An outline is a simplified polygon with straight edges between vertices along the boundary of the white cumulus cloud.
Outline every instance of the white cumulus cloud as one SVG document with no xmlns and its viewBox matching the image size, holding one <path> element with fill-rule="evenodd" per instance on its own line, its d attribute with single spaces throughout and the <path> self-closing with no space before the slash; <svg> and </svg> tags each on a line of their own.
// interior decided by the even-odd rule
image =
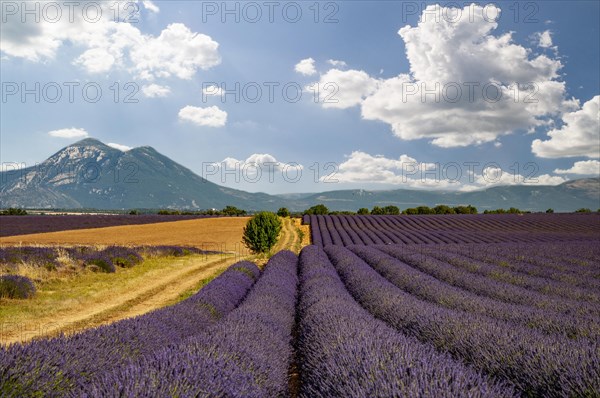
<svg viewBox="0 0 600 398">
<path fill-rule="evenodd" d="M 536 33 L 536 37 L 538 40 L 538 46 L 542 47 L 543 48 L 551 48 L 553 45 L 552 37 L 551 36 L 551 32 L 548 30 L 545 31 L 540 33 Z"/>
<path fill-rule="evenodd" d="M 164 97 L 168 96 L 171 92 L 171 90 L 169 86 L 162 86 L 154 83 L 149 85 L 145 85 L 142 87 L 142 91 L 146 97 L 153 98 Z"/>
<path fill-rule="evenodd" d="M 146 9 L 154 13 L 158 13 L 160 11 L 159 7 L 154 4 L 151 0 L 143 0 L 143 4 Z"/>
<path fill-rule="evenodd" d="M 539 157 L 548 158 L 575 157 L 582 156 L 590 158 L 600 158 L 600 95 L 586 102 L 581 109 L 563 115 L 562 119 L 565 124 L 560 128 L 551 130 L 546 134 L 551 138 L 545 141 L 537 139 L 532 142 L 532 152 Z"/>
<path fill-rule="evenodd" d="M 484 169 L 476 169 L 458 162 L 443 164 L 422 162 L 405 154 L 396 159 L 378 155 L 373 155 L 360 151 L 354 151 L 340 164 L 333 178 L 342 183 L 377 184 L 393 185 L 397 187 L 431 189 L 444 189 L 466 191 L 471 191 L 501 185 L 557 185 L 566 181 L 563 177 L 546 174 L 533 177 L 529 177 L 507 171 L 497 167 L 488 166 Z"/>
<path fill-rule="evenodd" d="M 490 19 L 482 6 L 472 5 L 459 10 L 438 5 L 428 5 L 416 27 L 407 25 L 398 32 L 405 45 L 410 72 L 387 79 L 375 79 L 369 76 L 348 81 L 351 89 L 347 90 L 340 84 L 339 88 L 342 99 L 337 105 L 323 104 L 324 107 L 345 107 L 359 104 L 363 119 L 382 121 L 389 125 L 394 135 L 404 140 L 428 139 L 432 144 L 441 147 L 459 147 L 497 141 L 500 136 L 547 126 L 552 118 L 574 109 L 575 101 L 566 99 L 566 84 L 560 80 L 561 61 L 544 55 L 536 55 L 528 48 L 514 42 L 512 33 L 495 33 L 498 24 Z M 459 11 L 463 17 L 453 21 L 449 18 L 431 18 L 431 14 L 457 16 Z M 345 90 L 349 98 L 342 98 Z"/>
<path fill-rule="evenodd" d="M 205 96 L 222 96 L 223 94 L 223 89 L 220 87 L 216 85 L 210 85 L 212 86 L 204 87 L 202 91 Z"/>
<path fill-rule="evenodd" d="M 35 3 L 42 9 L 54 3 L 62 8 L 62 16 L 53 22 L 47 18 L 42 18 L 37 24 L 33 18 L 28 18 L 25 23 L 21 22 L 20 13 L 5 15 L 6 19 L 0 26 L 1 49 L 4 56 L 23 58 L 35 62 L 50 60 L 54 59 L 60 47 L 69 44 L 79 53 L 73 60 L 74 65 L 79 65 L 90 74 L 105 73 L 117 68 L 127 71 L 139 79 L 152 80 L 157 78 L 174 76 L 183 79 L 190 79 L 199 70 L 205 70 L 219 64 L 221 60 L 218 50 L 218 43 L 209 36 L 191 30 L 182 23 L 172 23 L 162 30 L 158 36 L 142 33 L 134 23 L 115 19 L 115 13 L 118 7 L 122 19 L 130 16 L 132 7 L 125 9 L 124 2 L 105 2 L 73 3 L 73 19 L 70 20 L 68 10 L 56 2 L 43 1 Z M 158 7 L 150 1 L 143 1 L 144 7 L 152 12 L 158 12 Z M 140 19 L 140 14 L 133 17 Z"/>
<path fill-rule="evenodd" d="M 107 147 L 108 146 L 123 152 L 126 152 L 132 149 L 132 147 L 116 143 L 107 143 Z"/>
<path fill-rule="evenodd" d="M 348 70 L 344 71 L 337 69 L 332 69 L 321 75 L 318 83 L 319 95 L 319 99 L 323 107 L 345 109 L 360 104 L 364 98 L 373 93 L 377 88 L 378 81 L 370 77 L 366 72 L 357 70 Z"/>
<path fill-rule="evenodd" d="M 295 71 L 301 74 L 309 76 L 312 75 L 316 74 L 317 72 L 315 68 L 315 60 L 312 58 L 306 58 L 308 59 L 303 59 L 295 65 Z"/>
<path fill-rule="evenodd" d="M 284 172 L 292 175 L 303 170 L 303 166 L 296 162 L 285 163 L 278 160 L 272 155 L 266 153 L 264 154 L 254 153 L 244 160 L 239 160 L 230 156 L 219 162 L 213 163 L 213 166 L 217 169 L 231 171 L 238 171 L 246 175 L 254 176 L 260 173 L 267 173 Z"/>
<path fill-rule="evenodd" d="M 344 61 L 340 60 L 329 59 L 328 61 L 327 59 L 327 63 L 337 68 L 347 67 L 347 63 Z"/>
<path fill-rule="evenodd" d="M 596 160 L 588 160 L 582 161 L 575 162 L 573 166 L 569 169 L 558 169 L 554 170 L 554 173 L 561 174 L 567 174 L 590 175 L 600 175 L 600 161 Z"/>
<path fill-rule="evenodd" d="M 89 136 L 88 132 L 84 129 L 80 128 L 76 128 L 67 128 L 49 131 L 48 135 L 59 138 L 67 138 L 71 139 L 76 138 L 84 138 Z"/>
<path fill-rule="evenodd" d="M 181 109 L 178 114 L 179 118 L 184 121 L 188 121 L 199 126 L 216 127 L 221 127 L 225 125 L 227 120 L 227 113 L 216 106 L 206 107 L 206 108 L 191 106 L 188 105 Z"/>
</svg>

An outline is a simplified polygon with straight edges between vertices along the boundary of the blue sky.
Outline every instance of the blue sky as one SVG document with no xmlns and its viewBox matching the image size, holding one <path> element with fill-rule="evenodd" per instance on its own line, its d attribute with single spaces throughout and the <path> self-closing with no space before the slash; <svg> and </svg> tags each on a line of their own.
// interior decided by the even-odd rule
<svg viewBox="0 0 600 398">
<path fill-rule="evenodd" d="M 598 112 L 600 89 L 600 1 L 499 2 L 474 4 L 379 1 L 315 2 L 203 2 L 197 1 L 143 2 L 82 2 L 69 21 L 69 9 L 60 3 L 39 2 L 39 23 L 21 9 L 21 2 L 2 1 L 2 69 L 1 163 L 36 164 L 64 146 L 88 136 L 127 147 L 148 145 L 214 182 L 240 189 L 273 193 L 310 192 L 347 188 L 479 189 L 498 184 L 555 184 L 600 173 L 600 131 Z M 234 91 L 239 83 L 239 101 L 229 95 L 203 95 L 202 90 L 218 94 L 212 83 Z M 23 87 L 40 93 L 39 103 L 31 93 L 21 97 Z M 116 8 L 121 19 L 131 14 L 137 21 L 115 20 Z M 72 102 L 68 100 L 69 85 L 74 87 Z M 301 99 L 291 102 L 301 87 Z M 93 103 L 97 87 L 103 92 Z M 53 104 L 59 86 L 62 96 Z M 256 102 L 256 86 L 263 92 Z M 127 95 L 137 103 L 125 103 Z M 93 22 L 98 9 L 103 15 Z M 275 88 L 269 101 L 269 86 Z M 87 99 L 81 88 L 87 86 Z"/>
</svg>

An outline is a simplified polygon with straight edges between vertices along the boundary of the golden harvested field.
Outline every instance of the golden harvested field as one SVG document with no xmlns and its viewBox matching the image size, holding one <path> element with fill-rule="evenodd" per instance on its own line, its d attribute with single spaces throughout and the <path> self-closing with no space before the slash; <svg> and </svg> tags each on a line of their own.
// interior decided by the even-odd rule
<svg viewBox="0 0 600 398">
<path fill-rule="evenodd" d="M 4 237 L 0 238 L 0 245 L 13 245 L 17 244 L 30 245 L 34 244 L 47 245 L 118 245 L 126 246 L 133 245 L 169 245 L 192 246 L 205 250 L 240 253 L 246 253 L 247 249 L 242 245 L 242 237 L 243 229 L 250 217 L 229 217 L 225 218 L 210 218 L 139 225 L 133 225 L 88 229 L 64 231 Z"/>
</svg>

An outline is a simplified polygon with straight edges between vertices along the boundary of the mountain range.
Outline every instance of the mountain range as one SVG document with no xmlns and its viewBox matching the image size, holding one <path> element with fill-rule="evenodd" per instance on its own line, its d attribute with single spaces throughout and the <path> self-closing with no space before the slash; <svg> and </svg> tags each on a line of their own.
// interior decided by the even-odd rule
<svg viewBox="0 0 600 398">
<path fill-rule="evenodd" d="M 501 186 L 470 192 L 409 190 L 405 189 L 375 191 L 359 190 L 342 190 L 311 194 L 271 195 L 264 193 L 252 193 L 220 186 L 203 178 L 148 146 L 137 147 L 125 152 L 111 147 L 95 139 L 87 138 L 62 149 L 43 162 L 33 167 L 0 172 L 0 207 L 80 209 L 85 208 L 113 210 L 118 209 L 157 209 L 162 208 L 195 210 L 225 207 L 231 205 L 251 211 L 260 210 L 276 210 L 280 207 L 286 207 L 293 211 L 300 211 L 316 204 L 322 203 L 332 210 L 356 210 L 361 207 L 396 205 L 402 209 L 421 205 L 434 206 L 438 204 L 456 205 L 471 204 L 481 210 L 515 207 L 525 210 L 540 211 L 552 208 L 556 211 L 571 211 L 584 207 L 595 210 L 600 207 L 600 178 L 572 180 L 556 186 Z"/>
</svg>

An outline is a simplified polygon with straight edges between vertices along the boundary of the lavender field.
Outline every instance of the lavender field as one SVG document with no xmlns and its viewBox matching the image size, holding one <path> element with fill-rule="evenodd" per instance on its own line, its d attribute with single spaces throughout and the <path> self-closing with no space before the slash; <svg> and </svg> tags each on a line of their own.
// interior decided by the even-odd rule
<svg viewBox="0 0 600 398">
<path fill-rule="evenodd" d="M 0 224 L 0 237 L 40 233 L 84 229 L 108 227 L 126 225 L 137 225 L 186 220 L 210 217 L 213 216 L 189 215 L 158 215 L 154 214 L 134 215 L 85 215 L 38 215 L 16 216 L 2 216 Z"/>
<path fill-rule="evenodd" d="M 305 247 L 298 256 L 285 250 L 274 255 L 262 270 L 246 261 L 235 264 L 193 296 L 173 306 L 73 335 L 6 346 L 0 352 L 0 395 L 10 397 L 47 396 L 85 396 L 272 397 L 283 396 L 318 397 L 388 397 L 395 396 L 464 397 L 600 397 L 600 218 L 595 215 L 460 216 L 311 216 L 304 220 L 311 225 L 313 245 Z"/>
</svg>

